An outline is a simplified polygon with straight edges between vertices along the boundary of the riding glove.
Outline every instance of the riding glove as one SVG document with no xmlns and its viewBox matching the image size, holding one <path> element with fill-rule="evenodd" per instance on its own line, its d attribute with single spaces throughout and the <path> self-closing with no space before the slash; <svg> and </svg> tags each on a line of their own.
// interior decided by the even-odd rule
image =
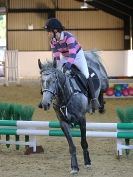
<svg viewBox="0 0 133 177">
<path fill-rule="evenodd" d="M 68 62 L 64 64 L 63 69 L 63 73 L 66 73 L 66 71 L 71 69 L 71 65 L 73 65 L 69 62 Z"/>
</svg>

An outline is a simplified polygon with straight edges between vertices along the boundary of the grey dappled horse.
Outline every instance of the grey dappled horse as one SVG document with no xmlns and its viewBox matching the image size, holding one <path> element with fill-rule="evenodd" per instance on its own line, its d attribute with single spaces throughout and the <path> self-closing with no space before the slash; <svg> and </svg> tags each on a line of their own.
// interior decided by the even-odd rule
<svg viewBox="0 0 133 177">
<path fill-rule="evenodd" d="M 76 154 L 76 148 L 73 142 L 72 135 L 71 137 L 70 129 L 72 124 L 77 125 L 79 125 L 81 133 L 81 146 L 83 150 L 84 162 L 84 163 L 86 167 L 90 167 L 91 163 L 91 162 L 88 149 L 88 144 L 86 138 L 86 120 L 85 116 L 88 111 L 90 111 L 90 103 L 86 95 L 82 93 L 81 89 L 80 89 L 72 75 L 65 75 L 62 71 L 57 69 L 52 66 L 52 63 L 42 64 L 40 60 L 38 60 L 38 64 L 40 69 L 41 77 L 42 100 L 41 103 L 44 110 L 48 110 L 49 109 L 52 102 L 53 100 L 53 107 L 56 113 L 57 117 L 60 122 L 60 124 L 61 128 L 65 135 L 69 145 L 69 150 L 71 157 L 71 170 L 72 168 L 71 174 L 77 174 L 79 170 Z M 92 60 L 94 66 L 91 66 L 92 68 L 95 67 L 95 73 L 91 73 L 98 76 L 98 86 L 95 93 L 96 93 L 96 97 L 98 98 L 100 93 L 104 91 L 108 86 L 108 82 L 107 75 L 105 70 L 101 64 L 100 61 L 95 59 L 94 61 Z M 91 55 L 95 58 L 99 56 L 92 52 L 91 51 Z M 86 55 L 88 61 L 88 54 Z"/>
</svg>

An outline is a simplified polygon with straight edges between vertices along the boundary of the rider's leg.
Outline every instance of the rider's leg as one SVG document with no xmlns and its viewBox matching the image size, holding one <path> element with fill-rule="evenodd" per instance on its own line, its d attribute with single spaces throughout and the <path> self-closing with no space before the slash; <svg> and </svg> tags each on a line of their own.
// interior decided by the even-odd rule
<svg viewBox="0 0 133 177">
<path fill-rule="evenodd" d="M 100 108 L 98 107 L 100 106 L 98 101 L 95 95 L 94 88 L 94 86 L 91 76 L 87 79 L 88 82 L 87 83 L 88 87 L 87 85 L 88 89 L 88 90 L 91 100 L 90 102 L 91 104 L 92 109 L 93 113 L 96 109 Z"/>
<path fill-rule="evenodd" d="M 88 86 L 88 90 L 89 94 L 87 95 L 89 95 L 91 99 L 90 104 L 91 102 L 92 111 L 94 112 L 97 108 L 98 110 L 99 104 L 99 103 L 95 95 L 94 85 L 93 84 L 92 79 L 89 75 L 89 72 L 86 60 L 84 54 L 83 50 L 81 49 L 78 53 L 77 55 L 74 63 L 81 72 L 83 73 L 87 80 Z"/>
</svg>

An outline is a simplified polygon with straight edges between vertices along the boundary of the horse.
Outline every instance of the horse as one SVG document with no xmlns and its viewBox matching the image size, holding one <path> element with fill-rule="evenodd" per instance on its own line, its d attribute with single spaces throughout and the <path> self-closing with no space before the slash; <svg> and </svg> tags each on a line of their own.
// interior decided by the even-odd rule
<svg viewBox="0 0 133 177">
<path fill-rule="evenodd" d="M 87 140 L 86 137 L 86 113 L 90 111 L 90 103 L 87 96 L 82 92 L 80 88 L 77 84 L 74 78 L 71 74 L 64 74 L 61 70 L 57 70 L 59 69 L 53 67 L 52 63 L 48 63 L 42 64 L 39 58 L 38 63 L 40 70 L 41 79 L 42 101 L 41 100 L 42 107 L 45 111 L 49 110 L 52 103 L 57 117 L 60 123 L 60 126 L 68 142 L 70 155 L 71 157 L 71 171 L 70 173 L 74 175 L 78 173 L 79 169 L 78 164 L 76 152 L 76 147 L 74 144 L 71 133 L 71 127 L 75 125 L 78 125 L 80 129 L 81 135 L 81 145 L 83 152 L 84 161 L 84 165 L 88 168 L 92 167 L 91 166 L 91 161 L 89 153 Z M 102 67 L 100 66 L 103 64 L 99 64 L 100 61 L 93 65 L 97 68 L 95 73 L 98 77 L 98 83 L 99 83 L 96 90 L 95 89 L 96 96 L 98 99 L 100 93 L 102 93 L 108 86 L 108 80 L 105 76 L 102 80 L 102 75 L 100 71 L 101 70 L 104 74 L 103 73 L 104 77 L 106 74 Z M 92 56 L 95 55 L 91 51 Z M 88 53 L 86 57 L 88 58 Z M 97 55 L 94 56 L 97 57 Z"/>
</svg>

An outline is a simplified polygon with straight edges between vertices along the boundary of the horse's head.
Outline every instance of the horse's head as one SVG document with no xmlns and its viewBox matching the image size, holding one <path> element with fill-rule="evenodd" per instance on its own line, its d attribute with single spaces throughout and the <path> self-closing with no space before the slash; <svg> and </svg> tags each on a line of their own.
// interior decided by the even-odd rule
<svg viewBox="0 0 133 177">
<path fill-rule="evenodd" d="M 38 60 L 38 64 L 40 69 L 41 79 L 41 86 L 42 96 L 42 100 L 41 105 L 43 109 L 44 107 L 44 110 L 48 110 L 49 109 L 53 99 L 54 99 L 55 96 L 57 91 L 57 77 L 56 70 L 57 69 L 53 68 L 52 63 L 42 64 L 40 60 Z"/>
</svg>

